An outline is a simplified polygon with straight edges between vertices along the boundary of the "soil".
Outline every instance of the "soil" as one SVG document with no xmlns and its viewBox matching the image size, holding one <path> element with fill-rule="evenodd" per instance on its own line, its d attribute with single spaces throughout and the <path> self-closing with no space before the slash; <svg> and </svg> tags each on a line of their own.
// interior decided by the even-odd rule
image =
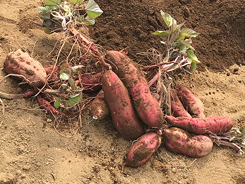
<svg viewBox="0 0 245 184">
<path fill-rule="evenodd" d="M 146 164 L 137 168 L 125 167 L 122 172 L 122 162 L 127 150 L 133 143 L 123 139 L 117 132 L 109 118 L 99 122 L 94 120 L 89 116 L 85 116 L 81 128 L 73 137 L 66 137 L 77 130 L 72 126 L 61 132 L 53 127 L 53 118 L 39 107 L 36 98 L 25 98 L 27 99 L 9 100 L 2 99 L 3 103 L 0 103 L 0 183 L 60 183 L 108 183 L 137 183 L 141 184 L 154 183 L 202 184 L 206 183 L 213 184 L 223 183 L 230 184 L 245 184 L 245 166 L 244 157 L 229 148 L 215 145 L 211 153 L 203 158 L 192 158 L 170 152 L 162 145 Z M 164 30 L 164 24 L 160 15 L 160 9 L 170 14 L 180 23 L 185 22 L 186 27 L 193 29 L 201 34 L 193 40 L 196 54 L 201 62 L 198 66 L 197 71 L 191 75 L 182 71 L 171 73 L 175 83 L 183 84 L 191 89 L 204 103 L 206 116 L 223 115 L 231 117 L 234 123 L 234 127 L 241 127 L 245 125 L 244 107 L 245 101 L 245 9 L 245 1 L 235 0 L 202 0 L 198 1 L 188 0 L 170 0 L 166 1 L 154 0 L 133 0 L 127 1 L 101 0 L 97 1 L 104 13 L 98 18 L 95 26 L 90 27 L 90 34 L 96 43 L 108 50 L 127 50 L 130 58 L 140 63 L 149 61 L 146 57 L 138 54 L 153 48 L 163 52 L 163 46 L 160 42 L 160 38 L 151 34 L 157 30 Z M 40 22 L 37 8 L 42 5 L 42 1 L 20 0 L 0 0 L 1 9 L 0 16 L 0 67 L 2 67 L 7 54 L 20 48 L 30 53 L 32 57 L 40 61 L 43 65 L 52 64 L 55 60 L 55 55 L 49 54 L 62 33 L 47 35 L 36 25 L 32 23 L 29 19 Z M 1 92 L 14 93 L 20 93 L 24 91 L 13 78 L 8 78 L 0 83 Z M 0 71 L 0 80 L 6 75 L 3 71 Z"/>
</svg>

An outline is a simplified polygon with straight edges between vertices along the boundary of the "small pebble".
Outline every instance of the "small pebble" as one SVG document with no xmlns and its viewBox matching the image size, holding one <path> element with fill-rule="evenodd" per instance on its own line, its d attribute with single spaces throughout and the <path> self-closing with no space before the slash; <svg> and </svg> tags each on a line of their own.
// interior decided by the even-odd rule
<svg viewBox="0 0 245 184">
<path fill-rule="evenodd" d="M 51 119 L 47 119 L 47 123 L 51 123 L 53 121 Z"/>
<path fill-rule="evenodd" d="M 172 171 L 174 173 L 176 173 L 177 169 L 176 171 L 176 168 L 173 168 Z"/>
</svg>

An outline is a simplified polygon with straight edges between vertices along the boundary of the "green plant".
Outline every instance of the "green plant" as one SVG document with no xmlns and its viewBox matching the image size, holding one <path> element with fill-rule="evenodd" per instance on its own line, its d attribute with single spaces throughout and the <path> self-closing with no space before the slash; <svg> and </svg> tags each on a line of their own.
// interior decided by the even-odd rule
<svg viewBox="0 0 245 184">
<path fill-rule="evenodd" d="M 82 88 L 79 88 L 81 87 L 75 85 L 75 82 L 73 78 L 76 78 L 76 76 L 79 70 L 83 67 L 85 66 L 81 65 L 78 65 L 70 68 L 63 67 L 60 72 L 60 79 L 62 83 L 60 86 L 59 93 L 58 92 L 59 96 L 57 100 L 57 97 L 56 100 L 54 103 L 55 108 L 57 108 L 61 106 L 61 105 L 66 108 L 73 106 L 81 102 L 82 98 Z"/>
<path fill-rule="evenodd" d="M 69 25 L 71 24 L 72 26 L 77 25 L 77 26 L 82 25 L 94 25 L 96 17 L 100 16 L 103 12 L 95 2 L 94 0 L 89 0 L 86 5 L 86 3 L 82 0 L 70 0 L 66 1 L 62 0 L 44 0 L 44 2 L 46 6 L 42 7 L 39 7 L 39 15 L 41 19 L 43 19 L 42 27 L 43 25 L 44 29 L 44 32 L 49 33 L 58 32 L 63 30 L 67 30 Z"/>
<path fill-rule="evenodd" d="M 184 23 L 180 24 L 177 24 L 176 20 L 169 15 L 169 14 L 164 12 L 161 10 L 160 12 L 162 17 L 168 28 L 168 30 L 162 31 L 156 31 L 152 34 L 157 35 L 162 37 L 162 39 L 161 43 L 165 45 L 166 47 L 166 51 L 165 62 L 171 62 L 170 59 L 173 55 L 177 53 L 178 58 L 174 57 L 177 59 L 180 59 L 180 62 L 176 62 L 178 60 L 175 60 L 175 61 L 176 65 L 173 65 L 172 70 L 182 66 L 189 65 L 191 65 L 192 70 L 195 71 L 196 69 L 196 64 L 200 62 L 197 58 L 197 57 L 194 53 L 195 49 L 191 46 L 192 40 L 190 39 L 199 35 L 199 33 L 197 33 L 193 30 L 187 28 L 183 28 L 181 27 L 185 24 Z"/>
</svg>

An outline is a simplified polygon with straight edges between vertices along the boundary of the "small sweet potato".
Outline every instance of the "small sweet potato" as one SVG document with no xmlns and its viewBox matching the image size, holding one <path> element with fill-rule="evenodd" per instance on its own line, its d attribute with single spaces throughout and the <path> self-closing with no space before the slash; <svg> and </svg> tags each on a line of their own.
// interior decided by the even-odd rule
<svg viewBox="0 0 245 184">
<path fill-rule="evenodd" d="M 165 140 L 165 146 L 171 151 L 182 154 L 192 157 L 200 157 L 204 156 L 208 154 L 212 151 L 213 146 L 213 142 L 209 137 L 202 135 L 194 136 L 192 137 L 189 135 L 183 130 L 179 128 L 175 127 L 170 127 L 172 128 L 164 129 L 163 131 L 163 135 L 162 135 Z"/>
<path fill-rule="evenodd" d="M 66 116 L 65 114 L 60 112 L 53 107 L 50 103 L 39 95 L 37 97 L 38 102 L 41 106 L 42 107 L 49 113 L 53 114 L 57 114 L 63 116 L 67 118 L 67 114 Z"/>
<path fill-rule="evenodd" d="M 149 132 L 141 136 L 131 147 L 124 160 L 124 161 L 123 165 L 133 167 L 137 167 L 145 163 L 159 147 L 161 144 L 161 136 L 153 132 Z"/>
<path fill-rule="evenodd" d="M 186 87 L 181 85 L 177 85 L 175 88 L 177 95 L 185 108 L 186 108 L 189 113 L 195 117 L 200 118 L 205 118 L 204 109 L 203 103 L 202 102 L 198 97 L 193 94 L 191 90 Z"/>
<path fill-rule="evenodd" d="M 101 90 L 100 91 L 96 96 L 94 100 L 92 102 L 90 108 L 90 112 L 92 117 L 97 120 L 101 120 L 108 116 L 110 112 L 109 113 L 109 109 L 105 101 L 104 96 L 104 92 L 105 91 Z"/>
<path fill-rule="evenodd" d="M 116 67 L 115 72 L 122 80 L 124 84 L 129 91 L 129 92 L 134 104 L 134 106 L 139 116 L 144 123 L 151 127 L 158 128 L 162 128 L 164 121 L 164 115 L 162 109 L 157 101 L 152 95 L 149 88 L 148 83 L 142 71 L 137 64 L 124 54 L 120 52 L 116 51 L 107 51 L 106 56 L 107 60 L 111 61 Z"/>
<path fill-rule="evenodd" d="M 122 136 L 123 137 L 128 140 L 134 140 L 141 136 L 144 132 L 143 126 L 140 121 L 133 107 L 128 91 L 122 82 L 119 78 L 112 70 L 108 70 L 102 77 L 102 87 L 104 92 L 105 100 L 109 108 L 113 121 L 114 124 L 118 131 Z"/>
<path fill-rule="evenodd" d="M 50 75 L 52 72 L 52 76 L 49 77 L 49 81 L 56 81 L 60 80 L 60 68 L 59 66 L 51 65 L 47 65 L 45 66 L 44 67 L 44 68 L 46 72 L 47 75 Z"/>
<path fill-rule="evenodd" d="M 233 126 L 232 119 L 228 117 L 224 116 L 214 116 L 206 118 L 192 118 L 180 117 L 176 118 L 172 116 L 167 116 L 165 117 L 167 121 L 167 122 L 174 126 L 184 129 L 192 133 L 197 134 L 213 133 L 216 134 L 221 132 L 225 132 L 229 131 L 232 127 Z"/>
<path fill-rule="evenodd" d="M 101 90 L 102 86 L 101 85 L 101 80 L 102 74 L 100 71 L 99 73 L 93 74 L 89 73 L 85 73 L 81 75 L 81 80 L 84 94 L 85 93 L 95 93 Z"/>
<path fill-rule="evenodd" d="M 178 97 L 175 91 L 176 90 L 171 89 L 170 91 L 171 105 L 171 111 L 173 116 L 176 117 L 191 117 L 191 115 L 186 111 Z"/>
<path fill-rule="evenodd" d="M 6 59 L 4 63 L 4 69 L 6 73 L 11 74 L 16 74 L 24 76 L 27 79 L 38 87 L 42 87 L 45 84 L 47 75 L 42 65 L 36 60 L 30 57 L 28 53 L 24 52 L 19 49 L 18 51 L 12 52 L 8 54 Z"/>
</svg>

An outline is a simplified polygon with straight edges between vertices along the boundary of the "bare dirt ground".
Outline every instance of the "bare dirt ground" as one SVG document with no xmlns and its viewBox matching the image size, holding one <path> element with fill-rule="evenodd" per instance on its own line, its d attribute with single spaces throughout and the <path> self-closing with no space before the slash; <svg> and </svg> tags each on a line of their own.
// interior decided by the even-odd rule
<svg viewBox="0 0 245 184">
<path fill-rule="evenodd" d="M 125 140 L 118 135 L 109 118 L 99 122 L 91 121 L 91 117 L 85 117 L 81 128 L 74 137 L 67 138 L 69 131 L 77 131 L 72 127 L 60 135 L 53 127 L 52 117 L 39 107 L 35 98 L 16 100 L 3 100 L 4 106 L 0 103 L 0 183 L 41 183 L 57 183 L 61 184 L 70 183 L 121 183 L 126 184 L 132 183 L 147 184 L 153 183 L 160 184 L 164 183 L 183 184 L 241 184 L 245 183 L 245 158 L 229 148 L 214 146 L 213 150 L 209 155 L 197 159 L 171 153 L 162 145 L 146 164 L 137 168 L 125 168 L 121 171 L 122 160 L 131 143 Z M 206 116 L 219 115 L 225 115 L 232 118 L 235 127 L 244 126 L 245 122 L 245 35 L 245 2 L 240 0 L 203 0 L 199 1 L 183 0 L 176 1 L 172 0 L 167 1 L 153 0 L 131 0 L 126 2 L 111 0 L 96 1 L 104 12 L 98 19 L 96 25 L 90 29 L 90 34 L 97 44 L 101 45 L 106 49 L 120 50 L 125 48 L 129 53 L 129 57 L 138 62 L 146 62 L 146 58 L 136 54 L 142 52 L 152 47 L 161 50 L 162 46 L 158 37 L 150 34 L 158 29 L 162 30 L 163 23 L 159 13 L 160 9 L 171 14 L 178 22 L 186 22 L 186 27 L 191 28 L 201 33 L 194 41 L 193 45 L 196 49 L 196 54 L 202 63 L 198 66 L 197 71 L 191 75 L 179 71 L 173 74 L 174 82 L 183 84 L 192 89 L 204 103 Z M 60 35 L 59 34 L 47 35 L 38 27 L 28 20 L 31 19 L 40 22 L 37 8 L 42 5 L 41 0 L 34 1 L 28 0 L 0 0 L 0 67 L 2 67 L 7 54 L 20 48 L 28 52 L 44 65 L 54 63 L 55 56 L 49 54 Z M 13 79 L 9 78 L 0 83 L 0 91 L 10 93 L 19 93 L 23 91 Z M 0 80 L 6 75 L 4 71 L 0 71 Z"/>
</svg>

